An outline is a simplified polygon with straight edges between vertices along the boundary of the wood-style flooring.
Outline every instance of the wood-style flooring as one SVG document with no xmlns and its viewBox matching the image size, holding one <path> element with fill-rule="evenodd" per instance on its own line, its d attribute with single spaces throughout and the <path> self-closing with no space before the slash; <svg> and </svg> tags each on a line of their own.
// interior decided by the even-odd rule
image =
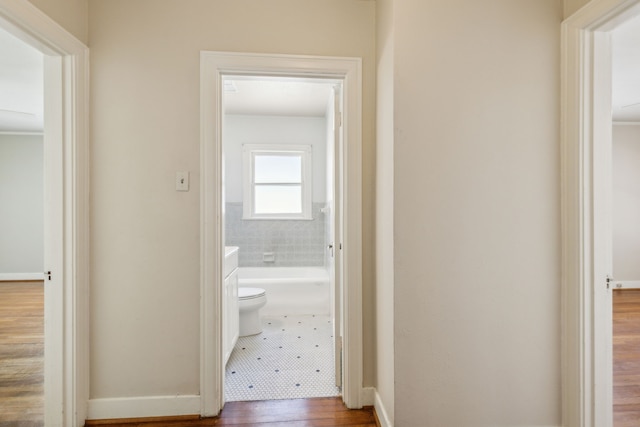
<svg viewBox="0 0 640 427">
<path fill-rule="evenodd" d="M 613 391 L 614 413 L 614 427 L 640 427 L 640 290 L 632 289 L 625 290 L 614 290 L 613 295 Z"/>
<path fill-rule="evenodd" d="M 34 427 L 43 425 L 43 282 L 0 282 L 0 427 L 11 426 Z M 229 402 L 219 418 L 187 420 L 183 418 L 142 424 L 138 422 L 108 424 L 112 426 L 132 427 L 143 425 L 147 427 L 165 426 L 184 427 L 190 426 L 281 427 L 316 426 L 376 426 L 372 408 L 357 410 L 347 410 L 338 398 L 323 398 L 256 402 Z M 615 290 L 613 298 L 613 341 L 614 427 L 640 427 L 640 290 Z M 86 425 L 99 425 L 94 422 Z"/>
<path fill-rule="evenodd" d="M 134 427 L 202 427 L 214 426 L 253 427 L 357 427 L 375 427 L 376 423 L 374 417 L 373 408 L 369 407 L 358 410 L 348 410 L 338 397 L 325 398 L 280 400 L 245 402 L 230 402 L 226 404 L 220 416 L 215 418 L 177 417 L 173 420 L 165 419 L 155 421 L 143 420 L 125 422 L 119 421 L 88 421 L 85 426 Z"/>
<path fill-rule="evenodd" d="M 38 282 L 0 282 L 0 427 L 39 427 L 44 425 L 43 414 L 44 322 L 44 310 L 43 281 Z"/>
</svg>

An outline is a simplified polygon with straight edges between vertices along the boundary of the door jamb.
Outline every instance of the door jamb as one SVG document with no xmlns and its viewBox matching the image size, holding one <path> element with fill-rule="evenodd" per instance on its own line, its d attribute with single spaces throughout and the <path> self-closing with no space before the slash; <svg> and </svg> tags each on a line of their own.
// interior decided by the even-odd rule
<svg viewBox="0 0 640 427">
<path fill-rule="evenodd" d="M 45 426 L 84 426 L 89 392 L 89 199 L 88 90 L 89 51 L 87 47 L 27 0 L 0 0 L 0 26 L 44 54 L 45 86 L 45 128 L 44 137 L 49 147 L 54 147 L 50 155 L 45 154 L 45 164 L 52 167 L 56 175 L 55 193 L 49 200 L 54 211 L 53 217 L 55 234 L 49 244 L 53 244 L 55 256 L 44 269 L 51 272 L 55 279 L 45 284 L 45 375 L 44 408 Z"/>
<path fill-rule="evenodd" d="M 640 14 L 640 0 L 593 0 L 562 23 L 561 126 L 562 284 L 562 410 L 564 426 L 597 427 L 610 427 L 612 423 L 612 343 L 611 294 L 606 285 L 606 276 L 611 273 L 609 223 L 610 196 L 606 184 L 610 178 L 611 110 L 611 45 L 609 32 L 621 23 Z"/>
<path fill-rule="evenodd" d="M 343 211 L 345 225 L 343 246 L 345 261 L 344 266 L 345 284 L 342 295 L 346 311 L 344 319 L 343 388 L 343 399 L 348 408 L 360 408 L 362 404 L 362 264 L 362 196 L 361 192 L 362 174 L 362 66 L 360 58 L 231 53 L 202 51 L 201 56 L 200 106 L 201 116 L 201 296 L 201 416 L 216 416 L 224 405 L 223 378 L 221 312 L 222 272 L 221 259 L 224 252 L 222 237 L 222 211 L 221 200 L 222 166 L 221 125 L 222 116 L 221 91 L 223 75 L 244 74 L 342 79 L 344 83 L 344 114 L 343 123 L 345 138 L 348 144 L 344 144 L 345 174 L 344 178 L 345 200 Z"/>
</svg>

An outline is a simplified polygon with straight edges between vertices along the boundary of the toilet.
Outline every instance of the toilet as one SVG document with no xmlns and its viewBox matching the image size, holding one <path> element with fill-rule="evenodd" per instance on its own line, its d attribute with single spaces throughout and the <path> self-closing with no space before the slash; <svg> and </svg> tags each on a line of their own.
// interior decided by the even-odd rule
<svg viewBox="0 0 640 427">
<path fill-rule="evenodd" d="M 240 337 L 258 334 L 262 332 L 262 325 L 259 310 L 267 303 L 266 292 L 263 288 L 242 287 L 238 287 L 239 307 L 239 335 Z"/>
</svg>

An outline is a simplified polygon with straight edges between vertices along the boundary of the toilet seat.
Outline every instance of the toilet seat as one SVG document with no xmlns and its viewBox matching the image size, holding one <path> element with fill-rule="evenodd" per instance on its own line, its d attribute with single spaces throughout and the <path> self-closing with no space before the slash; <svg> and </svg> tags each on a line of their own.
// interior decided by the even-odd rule
<svg viewBox="0 0 640 427">
<path fill-rule="evenodd" d="M 264 289 L 260 288 L 242 287 L 238 287 L 238 296 L 240 300 L 247 300 L 259 298 L 266 296 L 266 291 Z"/>
</svg>

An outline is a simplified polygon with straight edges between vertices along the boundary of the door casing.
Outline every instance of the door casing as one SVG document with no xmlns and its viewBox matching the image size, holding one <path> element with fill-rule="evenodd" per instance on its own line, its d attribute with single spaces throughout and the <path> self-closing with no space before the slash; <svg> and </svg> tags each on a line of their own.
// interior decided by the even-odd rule
<svg viewBox="0 0 640 427">
<path fill-rule="evenodd" d="M 17 37 L 44 54 L 44 111 L 45 129 L 44 133 L 45 219 L 44 244 L 45 248 L 45 271 L 51 271 L 51 281 L 45 276 L 44 405 L 45 426 L 78 427 L 84 425 L 89 393 L 89 152 L 88 141 L 88 67 L 89 53 L 88 48 L 27 0 L 0 0 L 0 27 Z"/>
<path fill-rule="evenodd" d="M 360 408 L 362 404 L 362 245 L 362 92 L 362 64 L 359 58 L 234 53 L 202 51 L 201 56 L 201 172 L 200 176 L 201 208 L 201 385 L 201 416 L 216 416 L 224 405 L 223 385 L 224 371 L 222 352 L 222 257 L 224 253 L 222 190 L 222 77 L 233 74 L 309 78 L 325 78 L 343 81 L 343 125 L 345 142 L 343 146 L 344 172 L 343 240 L 342 244 L 344 261 L 344 284 L 341 297 L 344 303 L 343 356 L 343 399 L 348 408 Z"/>
<path fill-rule="evenodd" d="M 611 427 L 613 422 L 612 373 L 612 324 L 611 291 L 607 286 L 606 276 L 611 274 L 611 91 L 611 31 L 621 24 L 640 14 L 640 0 L 593 0 L 562 23 L 561 127 L 562 314 L 562 402 L 563 425 L 569 427 Z"/>
</svg>

